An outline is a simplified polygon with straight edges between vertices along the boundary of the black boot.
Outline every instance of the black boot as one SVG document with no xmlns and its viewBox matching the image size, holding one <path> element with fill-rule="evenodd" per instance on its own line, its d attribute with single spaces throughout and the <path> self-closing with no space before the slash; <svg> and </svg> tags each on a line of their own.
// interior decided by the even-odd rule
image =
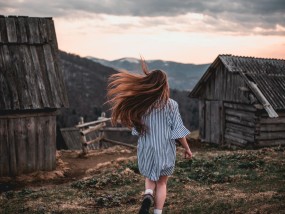
<svg viewBox="0 0 285 214">
<path fill-rule="evenodd" d="M 152 195 L 150 194 L 145 194 L 143 199 L 142 204 L 140 209 L 139 214 L 149 214 L 149 210 L 150 208 L 154 203 L 154 199 Z"/>
</svg>

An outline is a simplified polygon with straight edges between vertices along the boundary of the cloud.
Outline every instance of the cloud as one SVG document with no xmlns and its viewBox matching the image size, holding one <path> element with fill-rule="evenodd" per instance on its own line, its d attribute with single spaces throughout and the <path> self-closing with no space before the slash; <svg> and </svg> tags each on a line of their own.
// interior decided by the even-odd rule
<svg viewBox="0 0 285 214">
<path fill-rule="evenodd" d="M 232 33 L 270 35 L 285 35 L 285 5 L 284 0 L 240 0 L 232 2 L 227 0 L 214 0 L 210 1 L 202 0 L 137 0 L 66 0 L 43 1 L 39 0 L 0 0 L 0 14 L 11 15 L 47 16 L 78 19 L 83 17 L 97 15 L 105 15 L 121 17 L 128 17 L 141 18 L 141 23 L 155 24 L 166 29 L 176 28 L 177 30 L 186 31 L 196 30 L 200 27 L 200 30 Z M 135 27 L 132 23 L 124 23 L 116 27 Z M 192 18 L 196 15 L 200 15 L 204 18 L 200 20 Z M 189 17 L 194 19 L 187 20 L 182 17 Z M 180 19 L 183 23 L 176 23 Z"/>
</svg>

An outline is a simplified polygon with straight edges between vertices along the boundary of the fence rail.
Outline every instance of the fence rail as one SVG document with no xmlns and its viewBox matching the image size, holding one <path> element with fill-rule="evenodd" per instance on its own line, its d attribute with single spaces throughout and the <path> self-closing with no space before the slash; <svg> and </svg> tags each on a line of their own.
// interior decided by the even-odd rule
<svg viewBox="0 0 285 214">
<path fill-rule="evenodd" d="M 61 129 L 64 138 L 70 140 L 70 137 L 67 137 L 67 132 L 76 132 L 78 137 L 76 138 L 77 143 L 79 141 L 81 145 L 82 153 L 85 156 L 88 152 L 88 148 L 95 148 L 97 143 L 97 146 L 101 147 L 102 146 L 104 142 L 119 145 L 125 146 L 133 148 L 136 148 L 136 146 L 130 144 L 107 138 L 107 134 L 105 133 L 114 132 L 128 132 L 132 131 L 128 128 L 124 127 L 108 127 L 107 125 L 111 120 L 111 118 L 107 118 L 105 117 L 105 113 L 103 112 L 101 116 L 97 119 L 99 120 L 84 123 L 84 121 L 83 117 L 81 117 L 79 123 L 75 127 L 71 128 L 67 128 Z"/>
</svg>

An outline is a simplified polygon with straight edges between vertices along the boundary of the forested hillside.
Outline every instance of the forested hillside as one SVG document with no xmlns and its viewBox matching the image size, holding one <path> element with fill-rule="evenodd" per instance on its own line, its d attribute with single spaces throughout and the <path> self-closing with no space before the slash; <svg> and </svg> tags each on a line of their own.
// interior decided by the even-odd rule
<svg viewBox="0 0 285 214">
<path fill-rule="evenodd" d="M 83 116 L 85 121 L 89 121 L 96 120 L 103 110 L 105 111 L 109 117 L 108 106 L 103 104 L 106 102 L 106 92 L 107 80 L 110 75 L 117 72 L 115 69 L 101 65 L 86 58 L 83 58 L 73 54 L 69 54 L 64 52 L 60 52 L 60 57 L 64 75 L 65 82 L 67 89 L 70 106 L 68 109 L 62 109 L 58 118 L 58 128 L 67 127 L 71 127 L 78 123 L 80 116 Z M 171 90 L 171 97 L 176 100 L 179 104 L 181 114 L 186 126 L 192 130 L 198 127 L 198 112 L 197 103 L 186 96 L 189 94 L 185 91 Z"/>
</svg>

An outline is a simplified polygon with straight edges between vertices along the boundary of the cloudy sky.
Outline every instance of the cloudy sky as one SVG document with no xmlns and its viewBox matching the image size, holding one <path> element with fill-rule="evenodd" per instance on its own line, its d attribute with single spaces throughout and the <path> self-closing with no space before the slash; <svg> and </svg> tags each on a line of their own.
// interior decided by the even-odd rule
<svg viewBox="0 0 285 214">
<path fill-rule="evenodd" d="M 228 54 L 272 58 L 285 58 L 285 0 L 237 0 L 232 3 L 228 0 L 97 0 L 8 0 L 0 0 L 0 15 L 22 15 L 42 17 L 53 17 L 55 24 L 59 47 L 61 50 L 83 56 L 91 56 L 111 60 L 126 57 L 133 57 L 138 58 L 141 54 L 146 59 L 158 59 L 169 60 L 187 63 L 210 63 L 220 54 Z"/>
</svg>

